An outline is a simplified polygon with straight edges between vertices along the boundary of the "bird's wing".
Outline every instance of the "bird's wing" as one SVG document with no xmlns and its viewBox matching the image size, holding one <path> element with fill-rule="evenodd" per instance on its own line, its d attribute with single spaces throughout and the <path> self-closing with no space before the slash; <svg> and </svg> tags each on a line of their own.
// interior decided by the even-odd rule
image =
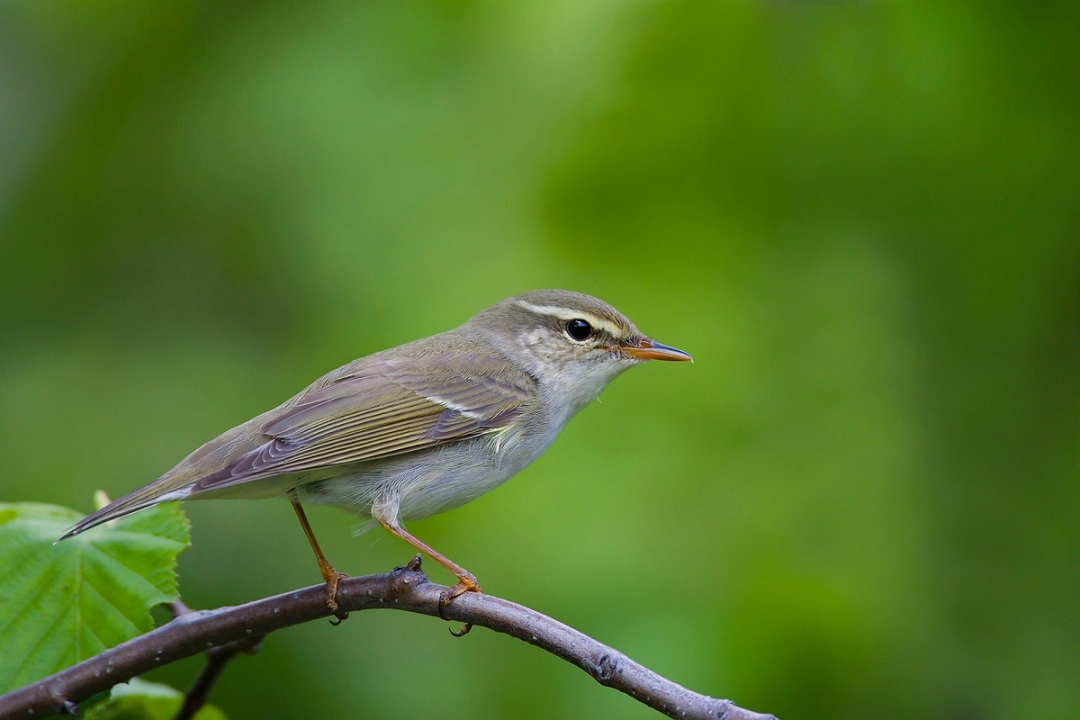
<svg viewBox="0 0 1080 720">
<path fill-rule="evenodd" d="M 535 378 L 504 363 L 485 367 L 476 354 L 457 352 L 440 356 L 428 355 L 379 359 L 366 357 L 328 375 L 276 409 L 231 430 L 205 444 L 156 481 L 126 495 L 86 517 L 63 535 L 61 540 L 103 523 L 163 501 L 181 499 L 277 476 L 378 459 L 498 431 L 510 425 L 535 395 Z"/>
<path fill-rule="evenodd" d="M 282 474 L 302 472 L 383 458 L 497 431 L 512 423 L 532 396 L 535 379 L 521 371 L 485 372 L 466 356 L 448 354 L 442 357 L 391 359 L 365 364 L 261 417 L 257 437 L 264 442 L 191 484 L 191 494 L 229 487 Z"/>
</svg>

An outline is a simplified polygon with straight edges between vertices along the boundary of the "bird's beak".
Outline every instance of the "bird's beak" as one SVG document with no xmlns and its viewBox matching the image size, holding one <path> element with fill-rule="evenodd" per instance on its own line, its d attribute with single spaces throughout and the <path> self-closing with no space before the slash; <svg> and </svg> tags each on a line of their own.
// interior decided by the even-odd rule
<svg viewBox="0 0 1080 720">
<path fill-rule="evenodd" d="M 670 361 L 692 361 L 692 356 L 680 350 L 658 343 L 647 338 L 643 338 L 635 344 L 622 347 L 621 351 L 626 355 L 635 359 L 646 360 L 652 359 Z"/>
</svg>

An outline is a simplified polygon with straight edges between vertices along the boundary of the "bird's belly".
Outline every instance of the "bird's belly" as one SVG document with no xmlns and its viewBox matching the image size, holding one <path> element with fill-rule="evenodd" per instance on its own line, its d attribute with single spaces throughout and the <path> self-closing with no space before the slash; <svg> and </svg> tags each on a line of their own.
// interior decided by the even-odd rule
<svg viewBox="0 0 1080 720">
<path fill-rule="evenodd" d="M 464 443 L 454 443 L 411 454 L 342 468 L 341 475 L 301 484 L 295 489 L 302 502 L 333 505 L 362 516 L 370 516 L 373 504 L 397 505 L 397 515 L 400 520 L 419 519 L 458 507 L 497 487 L 518 472 L 542 452 L 546 445 L 533 452 L 499 452 L 492 449 L 493 441 L 487 437 Z"/>
</svg>

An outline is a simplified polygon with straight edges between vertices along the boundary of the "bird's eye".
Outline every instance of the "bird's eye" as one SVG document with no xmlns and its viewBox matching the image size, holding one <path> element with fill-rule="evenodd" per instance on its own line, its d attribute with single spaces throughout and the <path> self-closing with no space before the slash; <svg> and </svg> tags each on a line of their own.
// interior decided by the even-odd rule
<svg viewBox="0 0 1080 720">
<path fill-rule="evenodd" d="M 592 333 L 592 328 L 588 322 L 582 319 L 573 319 L 568 322 L 566 326 L 566 331 L 571 338 L 579 341 L 583 341 L 590 337 Z"/>
</svg>

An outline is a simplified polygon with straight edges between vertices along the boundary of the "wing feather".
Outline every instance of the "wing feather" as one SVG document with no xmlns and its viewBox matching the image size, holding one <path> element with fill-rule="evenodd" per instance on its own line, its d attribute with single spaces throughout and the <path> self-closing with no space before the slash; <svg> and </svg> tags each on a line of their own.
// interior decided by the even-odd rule
<svg viewBox="0 0 1080 720">
<path fill-rule="evenodd" d="M 508 363 L 494 363 L 487 373 L 460 355 L 447 354 L 437 358 L 421 357 L 370 362 L 313 387 L 259 419 L 258 436 L 262 441 L 214 472 L 201 476 L 192 486 L 192 493 L 214 490 L 284 474 L 304 472 L 379 459 L 498 431 L 514 421 L 534 395 L 536 380 L 524 372 L 507 370 Z"/>
</svg>

